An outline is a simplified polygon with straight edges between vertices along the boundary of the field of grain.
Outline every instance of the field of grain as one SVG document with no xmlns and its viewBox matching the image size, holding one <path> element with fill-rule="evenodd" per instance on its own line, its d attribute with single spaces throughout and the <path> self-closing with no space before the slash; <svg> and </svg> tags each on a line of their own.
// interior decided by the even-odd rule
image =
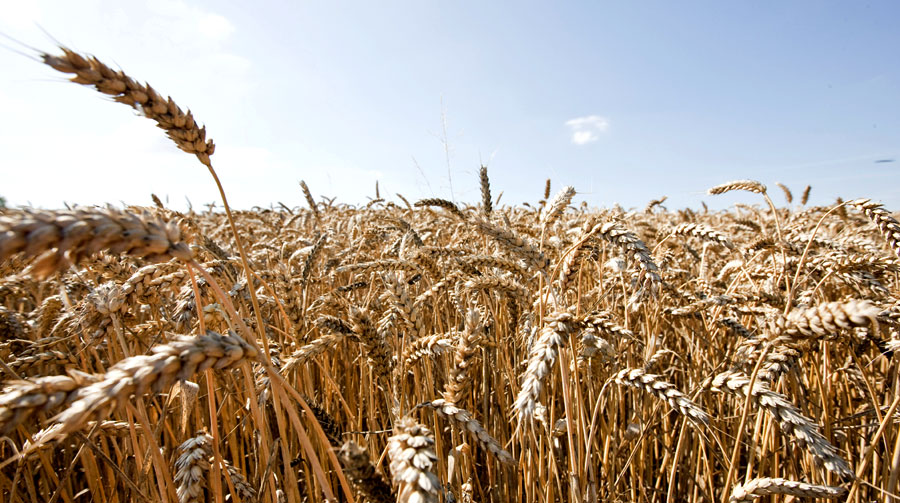
<svg viewBox="0 0 900 503">
<path fill-rule="evenodd" d="M 12 502 L 300 502 L 304 501 L 435 502 L 669 501 L 712 502 L 830 498 L 860 502 L 896 499 L 900 474 L 900 377 L 893 351 L 900 348 L 900 224 L 883 206 L 863 198 L 814 208 L 783 185 L 773 194 L 761 182 L 741 180 L 709 189 L 710 194 L 750 190 L 760 203 L 727 211 L 667 210 L 659 200 L 638 211 L 571 207 L 576 188 L 545 189 L 531 206 L 505 207 L 492 191 L 486 167 L 481 170 L 482 199 L 470 204 L 382 195 L 362 206 L 316 201 L 312 187 L 298 186 L 308 205 L 270 210 L 231 211 L 213 167 L 214 144 L 190 114 L 149 87 L 100 62 L 64 49 L 43 61 L 152 118 L 183 151 L 197 156 L 219 186 L 226 212 L 181 212 L 163 207 L 87 208 L 54 211 L 20 208 L 0 211 L 0 500 Z"/>
</svg>

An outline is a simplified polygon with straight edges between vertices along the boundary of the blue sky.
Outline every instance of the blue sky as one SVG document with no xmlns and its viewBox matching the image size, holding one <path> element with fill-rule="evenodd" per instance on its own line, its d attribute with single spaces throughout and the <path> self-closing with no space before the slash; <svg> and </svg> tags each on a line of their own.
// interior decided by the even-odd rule
<svg viewBox="0 0 900 503">
<path fill-rule="evenodd" d="M 859 2 L 344 2 L 34 1 L 0 0 L 0 32 L 47 51 L 55 44 L 38 26 L 61 42 L 121 68 L 193 110 L 218 145 L 213 161 L 234 206 L 304 203 L 297 182 L 304 178 L 314 192 L 351 203 L 365 203 L 379 180 L 383 196 L 440 197 L 478 201 L 477 166 L 488 164 L 493 190 L 509 204 L 540 199 L 546 177 L 558 188 L 572 184 L 579 192 L 575 199 L 597 206 L 641 206 L 666 194 L 668 208 L 760 201 L 753 195 L 706 196 L 705 188 L 734 179 L 751 178 L 767 184 L 779 205 L 784 201 L 774 182 L 783 182 L 798 195 L 807 184 L 813 185 L 811 204 L 828 204 L 836 198 L 870 197 L 900 210 L 900 73 L 898 62 L 900 2 Z M 210 177 L 199 163 L 176 150 L 150 122 L 14 52 L 0 49 L 0 102 L 6 120 L 0 122 L 0 193 L 13 203 L 58 207 L 64 202 L 148 204 L 151 191 L 182 208 L 186 197 L 198 206 L 218 199 Z"/>
</svg>

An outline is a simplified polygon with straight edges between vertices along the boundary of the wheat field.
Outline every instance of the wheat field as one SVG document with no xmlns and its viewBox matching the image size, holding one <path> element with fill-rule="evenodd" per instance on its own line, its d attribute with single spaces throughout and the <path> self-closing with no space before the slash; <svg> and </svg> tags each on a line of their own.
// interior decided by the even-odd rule
<svg viewBox="0 0 900 503">
<path fill-rule="evenodd" d="M 863 502 L 896 500 L 900 475 L 900 374 L 892 352 L 900 347 L 900 223 L 882 206 L 865 198 L 808 207 L 809 186 L 798 199 L 782 184 L 778 195 L 758 181 L 739 180 L 708 189 L 711 196 L 737 190 L 757 193 L 759 204 L 722 211 L 665 209 L 663 198 L 635 211 L 572 206 L 576 188 L 537 184 L 534 205 L 501 206 L 484 167 L 480 173 L 482 199 L 471 204 L 380 195 L 361 207 L 316 198 L 305 182 L 297 189 L 306 205 L 249 211 L 231 210 L 213 165 L 214 144 L 190 114 L 149 86 L 90 57 L 63 48 L 58 55 L 42 54 L 43 62 L 151 118 L 184 151 L 197 157 L 219 188 L 225 212 L 177 212 L 155 199 L 154 207 L 1 210 L 0 217 L 0 500 L 12 502 L 412 502 L 741 502 L 805 498 Z"/>
</svg>

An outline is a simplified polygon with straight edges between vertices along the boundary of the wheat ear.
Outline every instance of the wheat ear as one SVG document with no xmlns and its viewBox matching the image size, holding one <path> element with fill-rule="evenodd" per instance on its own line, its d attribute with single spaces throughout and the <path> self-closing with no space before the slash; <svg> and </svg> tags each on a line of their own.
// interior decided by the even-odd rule
<svg viewBox="0 0 900 503">
<path fill-rule="evenodd" d="M 534 418 L 539 396 L 544 386 L 544 381 L 549 374 L 558 357 L 559 349 L 563 347 L 568 343 L 569 335 L 574 329 L 571 313 L 561 312 L 548 316 L 545 320 L 545 324 L 529 355 L 528 364 L 521 380 L 522 384 L 513 408 L 518 414 L 520 420 L 528 421 Z"/>
<path fill-rule="evenodd" d="M 440 416 L 459 426 L 465 431 L 471 434 L 479 444 L 499 460 L 504 463 L 510 464 L 515 462 L 513 456 L 506 450 L 502 446 L 468 411 L 459 407 L 453 402 L 443 399 L 436 399 L 436 400 L 420 404 L 419 407 L 424 407 L 433 410 Z"/>
<path fill-rule="evenodd" d="M 465 220 L 466 216 L 455 203 L 444 199 L 436 198 L 427 198 L 418 201 L 413 205 L 417 207 L 439 207 L 444 209 L 459 218 Z"/>
<path fill-rule="evenodd" d="M 343 467 L 345 475 L 358 493 L 369 503 L 393 503 L 395 500 L 391 492 L 391 488 L 376 471 L 366 450 L 359 445 L 352 441 L 347 441 L 340 449 L 338 457 Z"/>
<path fill-rule="evenodd" d="M 809 199 L 809 197 L 811 190 L 811 186 L 807 185 L 803 192 L 801 196 L 801 205 L 806 205 Z"/>
<path fill-rule="evenodd" d="M 300 180 L 300 184 L 304 197 L 308 204 L 316 219 L 319 219 L 320 217 L 319 211 L 314 199 L 308 186 L 304 180 Z"/>
<path fill-rule="evenodd" d="M 870 326 L 877 329 L 878 324 L 877 317 L 881 311 L 868 300 L 851 300 L 846 302 L 835 302 L 820 304 L 811 308 L 794 310 L 789 313 L 784 321 L 784 332 L 792 335 L 797 334 L 809 337 L 820 337 L 834 334 L 843 329 Z"/>
<path fill-rule="evenodd" d="M 884 238 L 896 255 L 900 256 L 900 224 L 883 206 L 868 199 L 857 199 L 847 203 L 847 205 L 856 207 L 862 211 L 876 224 Z"/>
<path fill-rule="evenodd" d="M 322 233 L 316 241 L 306 258 L 301 271 L 301 283 L 305 289 L 310 278 L 314 264 L 317 259 L 321 254 L 328 237 L 328 233 Z"/>
<path fill-rule="evenodd" d="M 74 355 L 55 350 L 50 350 L 42 352 L 20 356 L 8 363 L 9 368 L 19 373 L 27 372 L 31 368 L 52 362 L 59 364 L 76 363 Z"/>
<path fill-rule="evenodd" d="M 717 231 L 705 225 L 693 223 L 686 223 L 676 226 L 672 231 L 672 235 L 692 235 L 704 240 L 720 244 L 731 250 L 735 250 L 735 245 L 726 237 Z"/>
<path fill-rule="evenodd" d="M 154 347 L 151 354 L 126 358 L 114 365 L 94 383 L 74 389 L 67 398 L 69 407 L 53 419 L 57 423 L 37 435 L 35 445 L 62 438 L 75 431 L 82 429 L 89 420 L 104 420 L 114 407 L 133 395 L 141 395 L 151 391 L 159 392 L 165 390 L 177 380 L 188 380 L 196 373 L 211 368 L 220 370 L 232 367 L 257 356 L 256 350 L 234 333 L 223 335 L 208 330 L 206 335 L 190 336 L 175 336 L 169 343 Z"/>
<path fill-rule="evenodd" d="M 846 489 L 837 486 L 817 485 L 796 481 L 787 480 L 782 478 L 772 478 L 764 477 L 751 480 L 747 483 L 735 485 L 728 503 L 751 503 L 761 497 L 766 495 L 783 494 L 807 498 L 823 498 L 832 499 L 837 498 L 846 493 Z"/>
<path fill-rule="evenodd" d="M 735 394 L 746 399 L 752 399 L 775 418 L 784 432 L 793 436 L 811 453 L 817 462 L 823 464 L 828 470 L 846 478 L 852 478 L 854 474 L 845 460 L 840 457 L 839 452 L 819 431 L 818 426 L 810 419 L 803 415 L 799 409 L 784 396 L 769 389 L 765 383 L 757 380 L 751 390 L 749 377 L 742 372 L 728 371 L 715 376 L 712 381 L 713 388 Z"/>
<path fill-rule="evenodd" d="M 488 175 L 488 170 L 486 166 L 482 165 L 479 172 L 480 188 L 482 200 L 482 210 L 485 215 L 490 215 L 492 211 L 492 203 L 490 187 L 490 183 Z"/>
<path fill-rule="evenodd" d="M 479 345 L 483 336 L 484 327 L 481 321 L 481 315 L 480 310 L 471 308 L 467 310 L 464 326 L 464 330 L 459 339 L 454 356 L 454 363 L 444 393 L 444 398 L 450 403 L 460 403 L 470 388 L 473 376 L 472 369 L 475 362 Z"/>
<path fill-rule="evenodd" d="M 333 348 L 345 338 L 347 334 L 337 333 L 330 333 L 322 336 L 303 346 L 287 358 L 281 368 L 282 374 L 286 374 L 313 358 Z"/>
<path fill-rule="evenodd" d="M 385 386 L 389 380 L 393 364 L 391 356 L 392 352 L 383 334 L 377 331 L 371 319 L 371 314 L 368 310 L 352 306 L 349 313 L 351 328 L 358 338 L 368 361 L 372 368 L 380 386 Z"/>
<path fill-rule="evenodd" d="M 493 224 L 486 219 L 476 218 L 473 222 L 479 232 L 496 240 L 499 244 L 507 249 L 512 253 L 524 258 L 528 263 L 540 269 L 546 268 L 550 261 L 532 243 L 513 232 Z"/>
<path fill-rule="evenodd" d="M 672 384 L 666 381 L 659 375 L 647 373 L 643 369 L 635 368 L 633 369 L 625 369 L 616 374 L 614 378 L 616 383 L 641 389 L 653 395 L 666 402 L 671 407 L 688 418 L 696 425 L 709 425 L 709 415 L 690 400 Z"/>
<path fill-rule="evenodd" d="M 427 335 L 407 343 L 403 355 L 404 367 L 410 367 L 414 365 L 423 358 L 428 357 L 433 358 L 454 349 L 459 339 L 459 334 L 454 332 L 449 333 L 439 333 Z"/>
<path fill-rule="evenodd" d="M 541 223 L 544 227 L 548 226 L 560 217 L 569 205 L 576 192 L 574 187 L 570 186 L 566 186 L 557 193 L 549 204 L 545 207 L 540 219 Z"/>
<path fill-rule="evenodd" d="M 188 261 L 193 256 L 190 248 L 182 241 L 179 227 L 147 212 L 137 214 L 110 208 L 104 209 L 83 208 L 75 210 L 49 211 L 30 210 L 19 212 L 8 212 L 0 217 L 0 261 L 4 261 L 14 255 L 21 253 L 25 259 L 36 258 L 25 272 L 38 279 L 42 279 L 103 250 L 113 253 L 122 253 L 152 261 L 161 262 L 176 258 Z"/>
<path fill-rule="evenodd" d="M 589 231 L 589 234 L 596 234 L 605 240 L 621 248 L 632 255 L 638 262 L 642 270 L 650 279 L 654 283 L 660 283 L 661 279 L 658 273 L 658 267 L 653 260 L 650 252 L 645 243 L 641 240 L 633 233 L 629 231 L 617 222 L 608 222 L 601 224 L 597 224 L 598 229 Z"/>
<path fill-rule="evenodd" d="M 33 414 L 51 411 L 65 403 L 71 393 L 76 390 L 98 380 L 93 376 L 79 372 L 73 372 L 72 376 L 52 376 L 35 378 L 30 381 L 14 381 L 7 383 L 3 392 L 0 397 L 0 435 L 6 435 L 13 431 L 16 427 L 29 419 Z"/>
<path fill-rule="evenodd" d="M 661 197 L 661 198 L 649 201 L 644 210 L 644 213 L 651 214 L 654 208 L 661 205 L 669 198 L 666 196 Z"/>
<path fill-rule="evenodd" d="M 69 80 L 75 83 L 94 86 L 99 92 L 112 96 L 115 101 L 130 106 L 146 117 L 153 120 L 181 150 L 195 155 L 205 166 L 210 166 L 210 156 L 214 153 L 215 147 L 212 140 L 207 140 L 205 128 L 197 125 L 190 111 L 184 112 L 174 102 L 171 98 L 164 98 L 147 84 L 140 84 L 121 71 L 115 71 L 94 57 L 86 57 L 61 46 L 62 55 L 42 54 L 44 63 L 61 72 L 75 75 Z"/>
<path fill-rule="evenodd" d="M 242 503 L 254 503 L 256 500 L 256 490 L 241 472 L 236 467 L 226 460 L 223 460 L 228 477 L 230 478 L 236 492 Z M 229 496 L 226 498 L 226 502 L 234 501 Z"/>
<path fill-rule="evenodd" d="M 712 195 L 716 195 L 736 190 L 742 190 L 760 194 L 768 192 L 766 186 L 757 181 L 749 180 L 738 180 L 716 186 L 707 190 L 708 194 Z"/>
<path fill-rule="evenodd" d="M 512 279 L 504 277 L 489 275 L 484 275 L 468 279 L 464 285 L 466 289 L 471 290 L 503 291 L 508 293 L 519 305 L 524 307 L 528 306 L 531 293 L 526 287 Z"/>
<path fill-rule="evenodd" d="M 176 492 L 179 503 L 200 503 L 208 500 L 204 496 L 208 472 L 210 468 L 209 459 L 212 455 L 212 443 L 213 439 L 207 432 L 200 432 L 194 437 L 187 440 L 178 447 L 180 454 L 175 463 L 176 473 L 174 479 L 177 487 Z"/>
<path fill-rule="evenodd" d="M 463 265 L 478 268 L 497 268 L 516 273 L 523 277 L 529 276 L 530 272 L 528 268 L 520 261 L 497 255 L 482 255 L 470 255 L 455 259 Z"/>
<path fill-rule="evenodd" d="M 332 316 L 324 315 L 315 320 L 320 329 L 328 330 L 330 332 L 305 345 L 289 356 L 285 361 L 281 368 L 281 373 L 286 374 L 298 366 L 334 347 L 348 335 L 353 335 L 353 329 L 344 320 Z"/>
<path fill-rule="evenodd" d="M 393 480 L 398 486 L 398 495 L 397 502 L 402 503 L 438 503 L 442 486 L 434 471 L 437 467 L 437 457 L 434 450 L 434 441 L 431 431 L 418 423 L 410 417 L 405 417 L 396 422 L 393 429 L 395 433 L 389 438 L 387 448 Z"/>
<path fill-rule="evenodd" d="M 793 195 L 789 188 L 785 185 L 779 182 L 776 182 L 775 185 L 779 187 L 783 192 L 787 203 L 791 204 L 793 200 Z"/>
</svg>

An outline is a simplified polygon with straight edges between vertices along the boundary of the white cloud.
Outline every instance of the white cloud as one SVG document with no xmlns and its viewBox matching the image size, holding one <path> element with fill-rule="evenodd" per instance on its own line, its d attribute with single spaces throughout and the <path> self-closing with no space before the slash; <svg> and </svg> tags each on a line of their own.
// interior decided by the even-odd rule
<svg viewBox="0 0 900 503">
<path fill-rule="evenodd" d="M 596 141 L 600 138 L 595 132 L 591 131 L 575 131 L 572 135 L 572 142 L 578 145 L 583 145 L 592 142 Z"/>
<path fill-rule="evenodd" d="M 195 39 L 197 34 L 201 35 L 207 42 L 216 43 L 224 42 L 235 30 L 234 24 L 228 19 L 222 15 L 190 5 L 182 0 L 155 0 L 147 2 L 146 6 L 156 19 L 148 19 L 148 23 L 152 25 L 169 38 L 174 38 L 179 41 Z"/>
<path fill-rule="evenodd" d="M 218 14 L 210 13 L 204 13 L 198 21 L 198 31 L 205 36 L 214 40 L 223 40 L 233 33 L 235 29 L 234 25 L 226 18 Z"/>
<path fill-rule="evenodd" d="M 609 119 L 595 115 L 589 115 L 591 116 L 579 117 L 566 121 L 565 125 L 569 127 L 572 132 L 571 142 L 577 145 L 583 145 L 599 140 L 599 135 L 608 131 L 610 124 Z"/>
</svg>

